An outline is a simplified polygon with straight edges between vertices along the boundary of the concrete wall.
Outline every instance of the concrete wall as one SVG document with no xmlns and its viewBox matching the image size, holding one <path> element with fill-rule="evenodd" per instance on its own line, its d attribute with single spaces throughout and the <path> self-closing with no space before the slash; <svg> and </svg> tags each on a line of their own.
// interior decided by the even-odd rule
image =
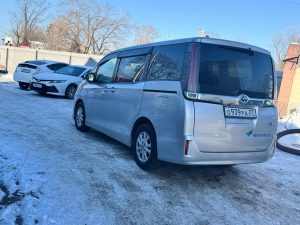
<svg viewBox="0 0 300 225">
<path fill-rule="evenodd" d="M 94 66 L 101 58 L 101 56 L 95 55 L 80 54 L 76 53 L 66 52 L 53 51 L 43 50 L 37 50 L 25 48 L 9 47 L 4 46 L 0 46 L 0 64 L 5 65 L 9 72 L 13 72 L 18 64 L 27 60 L 51 60 L 63 62 L 68 63 L 75 65 L 79 65 Z"/>
</svg>

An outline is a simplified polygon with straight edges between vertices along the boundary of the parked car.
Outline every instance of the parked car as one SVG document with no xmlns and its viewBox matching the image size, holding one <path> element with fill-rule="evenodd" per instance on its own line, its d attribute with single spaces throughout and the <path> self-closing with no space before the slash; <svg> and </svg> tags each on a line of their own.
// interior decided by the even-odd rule
<svg viewBox="0 0 300 225">
<path fill-rule="evenodd" d="M 28 88 L 33 77 L 34 76 L 40 73 L 45 72 L 52 72 L 62 68 L 68 66 L 68 64 L 60 62 L 55 61 L 43 60 L 32 60 L 30 61 L 26 61 L 23 63 L 21 63 L 17 66 L 15 71 L 13 75 L 14 80 L 18 82 L 20 87 L 20 88 L 24 89 L 28 89 Z"/>
<path fill-rule="evenodd" d="M 0 64 L 0 74 L 7 74 L 8 72 L 5 66 L 4 66 Z"/>
<path fill-rule="evenodd" d="M 74 98 L 75 93 L 79 84 L 83 81 L 85 74 L 91 71 L 92 67 L 84 66 L 79 66 L 69 65 L 58 70 L 54 72 L 47 72 L 38 74 L 34 76 L 31 83 L 30 88 L 31 89 L 38 92 L 42 94 L 46 94 L 47 93 L 55 95 L 64 96 L 70 99 Z"/>
<path fill-rule="evenodd" d="M 179 164 L 196 165 L 231 165 L 245 163 L 256 163 L 265 161 L 273 156 L 276 142 L 277 112 L 273 102 L 276 93 L 276 82 L 274 74 L 274 65 L 269 51 L 253 46 L 236 42 L 206 38 L 190 38 L 131 47 L 115 51 L 105 56 L 93 70 L 86 77 L 86 81 L 81 84 L 75 96 L 73 116 L 77 130 L 84 131 L 91 127 L 106 134 L 131 147 L 138 165 L 142 168 L 148 168 L 157 159 Z"/>
</svg>

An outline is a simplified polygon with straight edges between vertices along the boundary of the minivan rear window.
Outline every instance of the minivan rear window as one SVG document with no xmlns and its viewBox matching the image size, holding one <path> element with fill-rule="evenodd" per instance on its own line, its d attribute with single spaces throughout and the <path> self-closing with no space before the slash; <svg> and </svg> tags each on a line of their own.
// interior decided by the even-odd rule
<svg viewBox="0 0 300 225">
<path fill-rule="evenodd" d="M 273 63 L 270 55 L 248 49 L 239 48 L 212 44 L 201 44 L 200 51 L 200 63 L 199 67 L 198 91 L 201 93 L 221 95 L 234 96 L 245 94 L 252 98 L 262 98 L 273 99 Z"/>
</svg>

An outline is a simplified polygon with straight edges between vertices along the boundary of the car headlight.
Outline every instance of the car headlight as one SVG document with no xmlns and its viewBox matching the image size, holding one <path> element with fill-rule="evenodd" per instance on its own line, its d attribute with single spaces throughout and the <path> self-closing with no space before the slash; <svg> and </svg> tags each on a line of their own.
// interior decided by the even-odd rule
<svg viewBox="0 0 300 225">
<path fill-rule="evenodd" d="M 48 83 L 65 83 L 67 81 L 65 80 L 53 80 Z"/>
</svg>

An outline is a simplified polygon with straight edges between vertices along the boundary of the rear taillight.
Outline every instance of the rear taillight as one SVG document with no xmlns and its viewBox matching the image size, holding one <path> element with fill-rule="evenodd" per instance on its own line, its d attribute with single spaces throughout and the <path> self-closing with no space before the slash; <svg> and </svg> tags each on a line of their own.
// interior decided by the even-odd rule
<svg viewBox="0 0 300 225">
<path fill-rule="evenodd" d="M 186 140 L 185 142 L 184 151 L 184 155 L 188 155 L 189 141 L 190 140 Z"/>
</svg>

